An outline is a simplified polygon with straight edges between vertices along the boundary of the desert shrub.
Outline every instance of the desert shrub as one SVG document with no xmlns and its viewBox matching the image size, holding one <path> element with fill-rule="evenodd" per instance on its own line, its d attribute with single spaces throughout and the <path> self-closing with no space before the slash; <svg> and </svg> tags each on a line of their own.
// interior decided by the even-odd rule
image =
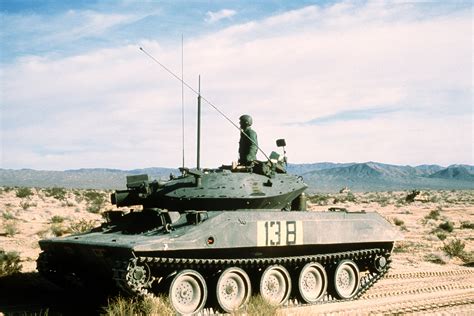
<svg viewBox="0 0 474 316">
<path fill-rule="evenodd" d="M 392 250 L 396 253 L 404 253 L 410 251 L 410 246 L 409 242 L 403 241 L 401 241 L 396 243 L 394 249 Z"/>
<path fill-rule="evenodd" d="M 74 194 L 74 198 L 77 203 L 81 203 L 84 199 L 82 192 L 83 191 L 77 190 L 73 190 L 72 193 Z"/>
<path fill-rule="evenodd" d="M 430 211 L 430 213 L 424 217 L 427 220 L 431 219 L 436 220 L 438 220 L 440 215 L 440 212 L 441 208 L 438 208 L 435 210 Z"/>
<path fill-rule="evenodd" d="M 248 305 L 243 308 L 245 309 L 242 311 L 247 313 L 245 314 L 252 315 L 262 316 L 267 315 L 276 315 L 276 312 L 278 307 L 274 305 L 271 304 L 263 299 L 261 295 L 255 295 L 250 298 Z"/>
<path fill-rule="evenodd" d="M 58 200 L 62 201 L 66 199 L 67 192 L 64 188 L 56 187 L 51 187 L 53 188 L 48 188 L 44 189 L 45 195 L 48 197 L 52 197 Z"/>
<path fill-rule="evenodd" d="M 20 263 L 20 258 L 17 252 L 5 252 L 4 250 L 0 249 L 0 277 L 5 276 L 12 274 L 20 273 L 22 266 Z"/>
<path fill-rule="evenodd" d="M 32 205 L 32 204 L 27 201 L 21 201 L 20 203 L 20 207 L 24 210 L 26 211 L 27 209 L 34 205 Z"/>
<path fill-rule="evenodd" d="M 83 195 L 87 203 L 87 211 L 91 212 L 92 213 L 99 213 L 106 201 L 106 198 L 104 193 L 94 191 L 90 190 L 92 191 L 86 191 Z"/>
<path fill-rule="evenodd" d="M 39 238 L 43 239 L 49 236 L 49 234 L 51 230 L 49 229 L 43 229 L 39 231 L 38 230 L 36 234 Z"/>
<path fill-rule="evenodd" d="M 383 207 L 388 205 L 390 200 L 389 197 L 384 196 L 380 196 L 382 197 L 379 197 L 378 201 L 376 201 L 380 204 L 379 205 Z"/>
<path fill-rule="evenodd" d="M 407 205 L 407 203 L 405 199 L 406 198 L 398 198 L 397 200 L 396 198 L 395 204 L 398 206 L 396 207 L 401 206 L 399 207 Z"/>
<path fill-rule="evenodd" d="M 74 203 L 67 200 L 65 200 L 62 204 L 61 202 L 61 207 L 71 207 L 75 205 Z"/>
<path fill-rule="evenodd" d="M 4 188 L 3 186 L 3 191 L 6 193 L 11 191 L 14 189 L 12 187 L 6 186 Z"/>
<path fill-rule="evenodd" d="M 393 222 L 396 226 L 400 226 L 404 225 L 404 221 L 400 219 L 396 218 L 395 219 L 394 217 Z"/>
<path fill-rule="evenodd" d="M 316 194 L 309 197 L 309 201 L 315 204 L 320 205 L 328 205 L 329 201 L 329 196 L 324 194 Z"/>
<path fill-rule="evenodd" d="M 438 238 L 438 239 L 442 241 L 446 239 L 447 237 L 446 233 L 442 232 L 437 232 L 436 235 Z"/>
<path fill-rule="evenodd" d="M 3 224 L 4 228 L 3 226 L 6 236 L 14 237 L 12 236 L 16 235 L 19 231 L 18 226 L 16 220 L 8 220 Z"/>
<path fill-rule="evenodd" d="M 355 196 L 352 192 L 348 192 L 346 195 L 346 200 L 350 202 L 354 202 L 356 201 L 356 197 Z"/>
<path fill-rule="evenodd" d="M 356 197 L 355 196 L 352 192 L 349 192 L 345 194 L 340 194 L 336 197 L 334 199 L 334 204 L 339 203 L 351 202 L 355 202 L 356 201 Z"/>
<path fill-rule="evenodd" d="M 462 229 L 474 229 L 474 223 L 469 221 L 462 221 L 460 227 Z"/>
<path fill-rule="evenodd" d="M 85 232 L 89 231 L 95 227 L 95 223 L 94 221 L 90 221 L 83 219 L 79 220 L 81 221 L 75 222 L 70 224 L 69 229 L 70 232 L 76 234 Z"/>
<path fill-rule="evenodd" d="M 96 214 L 99 213 L 102 207 L 102 205 L 101 204 L 97 204 L 93 203 L 94 204 L 89 204 L 86 208 L 86 209 L 88 212 Z"/>
<path fill-rule="evenodd" d="M 31 189 L 26 187 L 21 187 L 23 188 L 18 188 L 16 192 L 16 197 L 21 198 L 27 198 L 33 195 L 34 194 Z"/>
<path fill-rule="evenodd" d="M 176 315 L 167 298 L 163 296 L 157 297 L 129 298 L 124 298 L 119 296 L 114 298 L 108 302 L 108 306 L 104 308 L 104 315 L 112 316 L 133 315 Z"/>
<path fill-rule="evenodd" d="M 429 197 L 429 202 L 434 203 L 439 203 L 440 201 L 440 200 L 439 196 L 435 195 Z"/>
<path fill-rule="evenodd" d="M 54 223 L 56 224 L 51 225 L 51 232 L 52 232 L 54 236 L 59 237 L 70 232 L 68 228 L 64 227 L 63 225 L 59 223 Z"/>
<path fill-rule="evenodd" d="M 65 219 L 65 218 L 61 216 L 56 215 L 52 217 L 51 220 L 52 223 L 62 223 Z"/>
<path fill-rule="evenodd" d="M 469 252 L 463 251 L 458 257 L 466 263 L 468 263 L 471 267 L 474 263 L 474 252 Z"/>
<path fill-rule="evenodd" d="M 11 220 L 16 219 L 14 215 L 11 212 L 5 211 L 2 213 L 2 217 L 6 220 Z"/>
<path fill-rule="evenodd" d="M 429 253 L 425 255 L 424 258 L 425 261 L 443 265 L 447 263 L 441 254 L 431 253 Z"/>
<path fill-rule="evenodd" d="M 395 218 L 392 219 L 393 223 L 400 228 L 400 230 L 404 231 L 408 231 L 407 227 L 405 225 L 404 221 L 400 219 L 395 217 Z"/>
<path fill-rule="evenodd" d="M 456 238 L 446 243 L 444 243 L 443 248 L 442 248 L 445 253 L 452 257 L 462 257 L 464 254 L 465 243 L 459 239 Z"/>
<path fill-rule="evenodd" d="M 446 221 L 442 223 L 440 224 L 439 224 L 438 228 L 448 232 L 452 232 L 454 228 L 454 226 L 452 222 Z"/>
</svg>

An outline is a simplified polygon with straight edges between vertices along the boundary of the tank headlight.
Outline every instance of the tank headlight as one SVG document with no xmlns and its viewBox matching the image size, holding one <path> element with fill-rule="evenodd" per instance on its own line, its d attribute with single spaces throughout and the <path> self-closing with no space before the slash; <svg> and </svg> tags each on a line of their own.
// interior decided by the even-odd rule
<svg viewBox="0 0 474 316">
<path fill-rule="evenodd" d="M 209 236 L 211 237 L 208 237 L 207 242 L 208 245 L 213 245 L 215 241 L 214 237 L 213 236 Z"/>
</svg>

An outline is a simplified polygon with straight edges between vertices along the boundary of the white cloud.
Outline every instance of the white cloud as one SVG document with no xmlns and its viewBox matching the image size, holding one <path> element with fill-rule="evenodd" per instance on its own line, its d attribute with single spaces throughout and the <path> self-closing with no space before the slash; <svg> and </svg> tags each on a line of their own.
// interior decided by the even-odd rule
<svg viewBox="0 0 474 316">
<path fill-rule="evenodd" d="M 236 25 L 208 35 L 188 40 L 185 44 L 185 77 L 190 84 L 197 87 L 197 75 L 202 74 L 202 93 L 235 121 L 243 112 L 253 115 L 261 146 L 267 153 L 275 149 L 274 139 L 286 137 L 290 162 L 336 161 L 376 161 L 405 164 L 436 163 L 472 163 L 472 35 L 470 10 L 426 16 L 421 9 L 411 4 L 400 5 L 372 2 L 360 6 L 345 2 L 327 7 L 312 6 L 244 24 Z M 2 166 L 9 168 L 59 169 L 89 167 L 136 168 L 152 166 L 177 166 L 181 161 L 181 85 L 140 52 L 137 45 L 97 50 L 75 56 L 61 58 L 28 56 L 3 67 L 2 136 L 3 155 Z M 238 132 L 209 107 L 203 105 L 202 164 L 211 167 L 237 159 Z M 389 108 L 398 110 L 376 117 L 317 125 L 297 124 L 351 110 Z M 161 62 L 179 73 L 181 48 L 163 45 L 149 39 L 140 43 Z M 195 165 L 195 96 L 186 91 L 186 148 L 188 165 Z"/>
<path fill-rule="evenodd" d="M 219 21 L 223 19 L 228 19 L 235 15 L 236 15 L 237 12 L 235 10 L 227 9 L 223 9 L 216 12 L 208 11 L 206 14 L 205 22 L 210 23 L 214 23 Z"/>
<path fill-rule="evenodd" d="M 110 32 L 116 28 L 125 26 L 134 23 L 150 13 L 103 13 L 90 10 L 71 10 L 52 15 L 40 15 L 36 13 L 8 14 L 0 12 L 0 20 L 2 20 L 0 32 L 0 38 L 2 41 L 2 49 L 5 49 L 5 55 L 1 58 L 13 59 L 11 55 L 16 54 L 26 56 L 32 52 L 40 52 L 46 55 L 54 57 L 70 46 L 74 46 L 74 51 L 84 51 L 88 48 L 75 46 L 80 45 L 86 45 L 90 47 L 91 43 L 106 43 L 110 41 L 114 34 Z M 90 40 L 89 44 L 86 40 Z"/>
</svg>

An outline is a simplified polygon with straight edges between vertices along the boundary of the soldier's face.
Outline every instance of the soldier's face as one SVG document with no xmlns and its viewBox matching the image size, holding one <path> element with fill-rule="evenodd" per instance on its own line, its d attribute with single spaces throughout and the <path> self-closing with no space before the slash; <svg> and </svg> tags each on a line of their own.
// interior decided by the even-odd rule
<svg viewBox="0 0 474 316">
<path fill-rule="evenodd" d="M 241 129 L 245 129 L 247 126 L 247 124 L 245 120 L 240 120 L 240 127 Z"/>
</svg>

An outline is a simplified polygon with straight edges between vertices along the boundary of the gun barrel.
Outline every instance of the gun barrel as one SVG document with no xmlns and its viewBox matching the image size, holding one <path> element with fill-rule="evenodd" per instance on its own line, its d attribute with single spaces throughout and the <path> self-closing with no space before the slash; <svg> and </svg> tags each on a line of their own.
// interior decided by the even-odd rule
<svg viewBox="0 0 474 316">
<path fill-rule="evenodd" d="M 143 199 L 138 195 L 136 191 L 132 190 L 118 190 L 111 194 L 111 202 L 113 205 L 117 205 L 117 207 L 119 207 L 137 205 L 143 204 Z"/>
</svg>

